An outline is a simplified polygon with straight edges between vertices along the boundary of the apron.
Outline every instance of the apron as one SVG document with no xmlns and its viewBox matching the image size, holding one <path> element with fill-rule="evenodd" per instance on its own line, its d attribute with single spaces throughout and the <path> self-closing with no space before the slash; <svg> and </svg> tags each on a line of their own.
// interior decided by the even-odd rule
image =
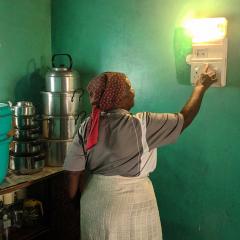
<svg viewBox="0 0 240 240">
<path fill-rule="evenodd" d="M 80 203 L 81 209 L 81 240 L 162 240 L 162 233 L 159 214 L 155 196 L 151 181 L 148 177 L 130 177 L 112 176 L 96 175 L 91 175 L 88 183 L 81 197 Z"/>
</svg>

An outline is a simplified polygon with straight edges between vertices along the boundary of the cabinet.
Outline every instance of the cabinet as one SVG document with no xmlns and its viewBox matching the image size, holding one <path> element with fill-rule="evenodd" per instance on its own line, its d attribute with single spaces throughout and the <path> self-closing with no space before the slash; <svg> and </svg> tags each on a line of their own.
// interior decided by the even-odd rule
<svg viewBox="0 0 240 240">
<path fill-rule="evenodd" d="M 46 167 L 42 172 L 32 175 L 28 175 L 17 176 L 13 174 L 6 178 L 6 181 L 0 185 L 0 195 L 18 190 L 22 188 L 26 188 L 28 198 L 32 198 L 40 200 L 42 203 L 44 212 L 41 224 L 34 226 L 35 227 L 22 228 L 12 231 L 9 236 L 9 240 L 45 240 L 56 239 L 61 240 L 65 239 L 72 240 L 79 240 L 80 230 L 80 221 L 79 223 L 80 215 L 79 205 L 68 200 L 65 183 L 65 176 L 64 171 L 60 168 L 54 168 Z"/>
</svg>

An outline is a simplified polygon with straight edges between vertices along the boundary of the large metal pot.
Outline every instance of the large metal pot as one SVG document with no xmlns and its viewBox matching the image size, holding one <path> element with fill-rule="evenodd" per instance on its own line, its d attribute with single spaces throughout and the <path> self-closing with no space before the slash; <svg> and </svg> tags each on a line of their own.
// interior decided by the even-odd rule
<svg viewBox="0 0 240 240">
<path fill-rule="evenodd" d="M 37 116 L 13 116 L 13 127 L 19 129 L 28 129 L 35 128 L 38 126 L 38 122 L 39 120 L 35 117 Z"/>
<path fill-rule="evenodd" d="M 81 98 L 83 94 L 83 89 L 80 89 L 74 92 L 62 93 L 41 92 L 43 100 L 43 112 L 45 115 L 60 116 L 74 115 L 78 115 L 81 111 L 81 107 L 82 103 Z"/>
<path fill-rule="evenodd" d="M 41 142 L 37 141 L 13 141 L 11 144 L 10 148 L 10 152 L 16 156 L 29 155 L 39 153 L 41 150 Z"/>
<path fill-rule="evenodd" d="M 44 168 L 45 163 L 44 156 L 43 154 L 37 154 L 39 155 L 31 156 L 18 156 L 10 155 L 10 157 L 9 168 L 15 172 L 19 174 L 33 174 L 40 171 Z"/>
<path fill-rule="evenodd" d="M 47 166 L 63 166 L 64 161 L 67 151 L 68 148 L 72 141 L 73 140 L 46 140 L 45 143 L 46 153 L 45 162 Z"/>
<path fill-rule="evenodd" d="M 16 105 L 12 107 L 13 111 L 13 114 L 16 116 L 31 116 L 35 115 L 35 108 L 32 102 L 24 101 L 19 101 L 21 102 L 17 102 Z"/>
<path fill-rule="evenodd" d="M 79 115 L 73 116 L 62 116 L 60 117 L 43 115 L 42 120 L 42 136 L 44 139 L 57 140 L 63 140 L 72 139 L 75 135 L 80 123 L 81 123 L 82 119 L 84 119 L 86 115 L 86 111 L 82 111 Z"/>
<path fill-rule="evenodd" d="M 74 70 L 72 70 L 72 59 L 70 55 L 68 54 L 56 54 L 52 56 L 52 66 L 53 68 L 49 71 L 47 72 L 45 80 L 46 90 L 46 91 L 51 92 L 70 92 L 80 88 L 81 87 L 80 76 L 78 72 Z M 66 67 L 62 64 L 58 67 L 56 67 L 55 62 L 55 58 L 59 56 L 65 56 L 69 59 L 69 63 L 68 67 Z"/>
<path fill-rule="evenodd" d="M 42 122 L 42 137 L 48 139 L 55 140 L 59 139 L 60 140 L 72 139 L 73 138 L 75 134 L 76 124 L 77 124 L 78 116 L 68 116 L 64 117 L 44 116 Z"/>
<path fill-rule="evenodd" d="M 26 129 L 22 130 L 18 129 L 15 130 L 14 140 L 22 141 L 35 140 L 39 138 L 40 136 L 40 128 L 38 127 L 39 128 Z"/>
</svg>

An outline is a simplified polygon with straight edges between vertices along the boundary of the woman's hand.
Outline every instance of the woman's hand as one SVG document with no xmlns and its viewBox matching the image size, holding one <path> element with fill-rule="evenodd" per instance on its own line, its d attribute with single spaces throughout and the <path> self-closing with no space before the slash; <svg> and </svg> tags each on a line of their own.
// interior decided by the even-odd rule
<svg viewBox="0 0 240 240">
<path fill-rule="evenodd" d="M 192 95 L 181 111 L 182 114 L 184 118 L 184 122 L 182 131 L 191 124 L 191 123 L 197 114 L 200 108 L 203 96 L 205 92 L 213 83 L 217 81 L 216 76 L 216 71 L 215 71 L 208 66 L 208 64 L 206 64 L 203 72 L 200 76 L 198 80 L 197 79 L 195 87 L 193 90 Z"/>
<path fill-rule="evenodd" d="M 68 198 L 70 199 L 74 199 L 77 195 L 79 191 L 82 192 L 83 192 L 85 185 L 87 177 L 87 175 L 85 171 L 65 171 L 65 187 L 67 194 Z"/>
<path fill-rule="evenodd" d="M 203 90 L 207 90 L 213 83 L 217 81 L 216 75 L 216 71 L 211 68 L 210 68 L 208 64 L 207 63 L 204 67 L 203 73 L 200 76 L 196 82 L 196 88 L 202 88 Z"/>
</svg>

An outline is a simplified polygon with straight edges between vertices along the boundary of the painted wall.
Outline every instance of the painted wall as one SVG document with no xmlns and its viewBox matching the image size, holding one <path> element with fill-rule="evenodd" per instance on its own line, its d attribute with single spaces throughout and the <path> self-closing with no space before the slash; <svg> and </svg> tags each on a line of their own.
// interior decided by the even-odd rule
<svg viewBox="0 0 240 240">
<path fill-rule="evenodd" d="M 240 153 L 239 149 L 240 139 L 240 113 L 239 109 L 240 97 L 240 79 L 238 71 L 240 64 L 240 33 L 239 29 L 240 19 L 239 0 L 205 0 L 199 1 L 171 0 L 167 1 L 161 0 L 124 0 L 120 1 L 104 0 L 53 0 L 52 11 L 52 37 L 53 53 L 66 52 L 72 54 L 74 61 L 74 67 L 80 71 L 84 85 L 95 75 L 103 71 L 121 71 L 127 73 L 136 91 L 136 105 L 134 111 L 176 112 L 181 110 L 193 88 L 189 85 L 189 68 L 185 63 L 185 56 L 190 50 L 189 42 L 179 27 L 182 20 L 190 14 L 195 17 L 210 17 L 225 16 L 229 22 L 229 43 L 227 87 L 219 89 L 211 88 L 206 95 L 199 116 L 191 126 L 186 130 L 177 143 L 160 149 L 157 169 L 151 177 L 153 181 L 159 205 L 165 240 L 238 240 L 240 235 Z"/>
<path fill-rule="evenodd" d="M 44 81 L 43 77 L 51 55 L 51 4 L 50 0 L 33 1 L 29 0 L 0 0 L 0 102 L 5 102 L 9 100 L 14 102 L 20 100 L 32 100 L 38 107 L 40 100 L 40 91 L 43 87 Z"/>
</svg>

